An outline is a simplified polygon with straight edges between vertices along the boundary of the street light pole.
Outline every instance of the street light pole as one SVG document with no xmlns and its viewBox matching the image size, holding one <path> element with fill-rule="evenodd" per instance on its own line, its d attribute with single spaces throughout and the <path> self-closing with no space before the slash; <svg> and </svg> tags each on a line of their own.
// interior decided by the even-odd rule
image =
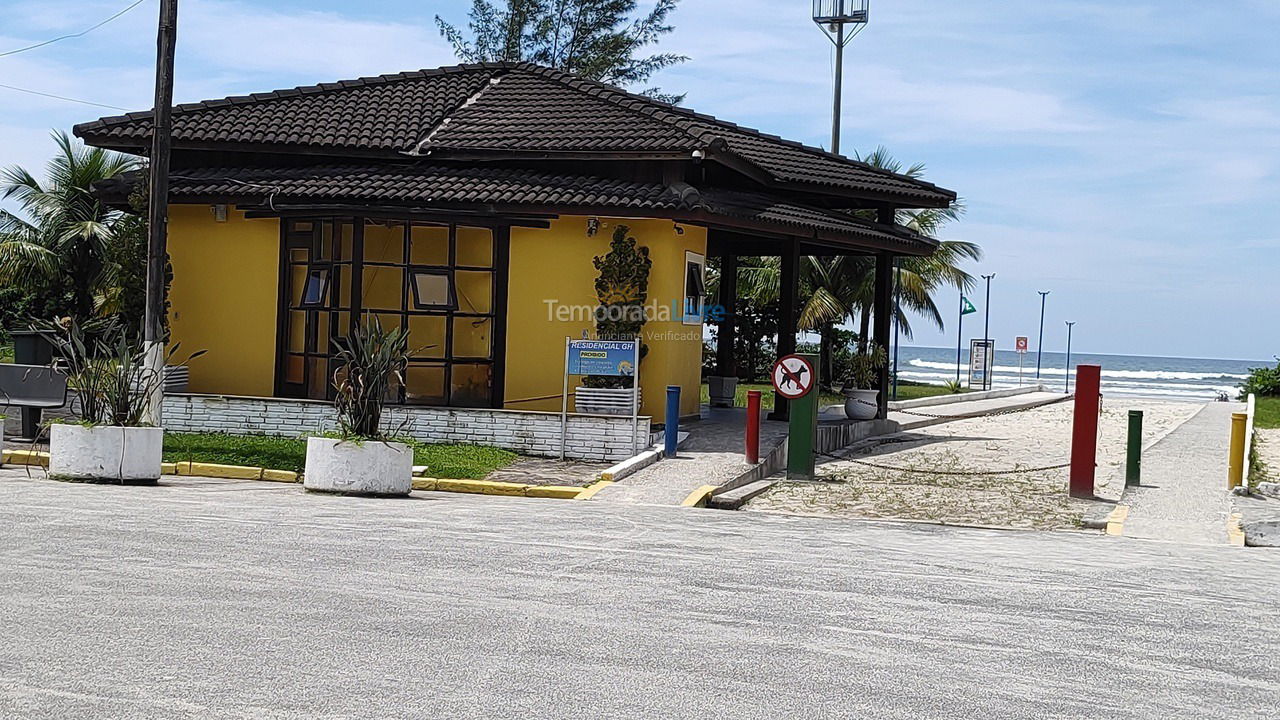
<svg viewBox="0 0 1280 720">
<path fill-rule="evenodd" d="M 155 388 L 148 402 L 148 418 L 153 425 L 161 426 L 162 418 L 165 362 L 164 337 L 164 286 L 167 251 L 168 190 L 171 147 L 171 114 L 174 79 L 178 0 L 161 0 L 157 40 L 157 56 L 152 141 L 148 195 L 148 247 L 145 298 L 144 347 L 147 373 Z"/>
<path fill-rule="evenodd" d="M 834 88 L 832 132 L 832 153 L 839 154 L 840 150 L 843 72 L 843 58 L 845 42 L 845 28 L 843 24 L 839 24 L 835 44 L 836 60 Z"/>
<path fill-rule="evenodd" d="M 1073 326 L 1077 323 L 1072 321 L 1066 322 L 1068 330 L 1068 334 L 1066 356 L 1066 366 L 1065 368 L 1066 380 L 1065 393 L 1070 394 L 1070 384 L 1071 372 L 1070 368 L 1071 352 L 1072 334 Z"/>
<path fill-rule="evenodd" d="M 1046 299 L 1051 291 L 1038 291 L 1042 300 L 1042 306 L 1040 320 L 1039 338 L 1038 343 L 1037 362 L 1036 377 L 1038 381 L 1041 376 L 1041 372 L 1043 348 L 1044 323 Z"/>
<path fill-rule="evenodd" d="M 988 355 L 990 371 L 984 372 L 984 390 L 989 389 L 993 386 L 993 375 L 995 363 L 995 353 L 994 348 L 990 346 L 989 330 L 989 326 L 991 291 L 991 280 L 996 276 L 996 272 L 991 274 L 981 276 L 986 282 L 986 296 L 984 310 L 984 342 Z"/>
</svg>

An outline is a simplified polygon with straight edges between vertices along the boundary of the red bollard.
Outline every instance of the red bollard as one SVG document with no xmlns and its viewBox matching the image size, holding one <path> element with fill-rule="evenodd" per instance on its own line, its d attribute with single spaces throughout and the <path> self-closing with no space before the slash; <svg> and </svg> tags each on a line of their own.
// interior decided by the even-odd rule
<svg viewBox="0 0 1280 720">
<path fill-rule="evenodd" d="M 1097 445 L 1101 395 L 1100 390 L 1101 365 L 1078 365 L 1077 370 L 1072 438 L 1069 489 L 1071 497 L 1094 497 Z"/>
<path fill-rule="evenodd" d="M 761 399 L 761 391 L 752 390 L 747 392 L 747 414 L 745 448 L 746 459 L 748 463 L 753 465 L 759 462 L 760 413 Z"/>
</svg>

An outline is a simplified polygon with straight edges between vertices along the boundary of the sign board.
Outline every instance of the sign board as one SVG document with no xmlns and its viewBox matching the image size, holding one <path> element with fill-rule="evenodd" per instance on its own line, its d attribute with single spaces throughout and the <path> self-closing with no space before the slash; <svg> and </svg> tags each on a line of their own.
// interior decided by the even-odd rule
<svg viewBox="0 0 1280 720">
<path fill-rule="evenodd" d="M 780 395 L 789 400 L 794 400 L 804 397 L 813 389 L 816 379 L 813 365 L 804 357 L 797 355 L 788 355 L 778 360 L 771 373 L 773 387 Z"/>
<path fill-rule="evenodd" d="M 1018 336 L 1016 339 L 1016 352 L 1020 354 L 1026 354 L 1029 350 L 1029 338 L 1024 336 Z"/>
<path fill-rule="evenodd" d="M 635 359 L 638 341 L 569 340 L 568 375 L 588 375 L 622 377 L 632 377 L 635 373 Z"/>
<path fill-rule="evenodd" d="M 980 340 L 976 339 L 971 341 L 969 377 L 969 388 L 980 387 L 984 390 L 990 389 L 992 381 L 992 374 L 994 362 L 994 354 L 995 340 Z"/>
<path fill-rule="evenodd" d="M 640 407 L 640 387 L 639 368 L 642 344 L 639 338 L 632 340 L 599 340 L 566 338 L 565 361 L 562 394 L 560 459 L 565 460 L 568 430 L 569 376 L 574 375 L 587 375 L 617 377 L 634 377 L 629 393 L 631 397 L 632 453 L 638 452 L 639 411 Z"/>
</svg>

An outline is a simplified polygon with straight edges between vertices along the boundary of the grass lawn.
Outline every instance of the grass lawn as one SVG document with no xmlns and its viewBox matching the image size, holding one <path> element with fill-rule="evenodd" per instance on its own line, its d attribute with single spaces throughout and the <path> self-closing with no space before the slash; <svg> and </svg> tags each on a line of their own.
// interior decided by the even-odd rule
<svg viewBox="0 0 1280 720">
<path fill-rule="evenodd" d="M 758 390 L 762 391 L 761 406 L 766 409 L 772 409 L 774 399 L 772 387 L 768 384 L 752 383 L 738 383 L 735 398 L 735 407 L 746 407 L 748 390 Z M 947 388 L 942 386 L 908 383 L 900 383 L 898 389 L 898 400 L 907 400 L 931 396 L 949 394 Z M 820 396 L 819 402 L 821 406 L 843 403 L 845 398 L 841 395 L 823 392 Z M 704 405 L 709 403 L 709 391 L 708 386 L 704 384 L 701 388 L 701 401 Z"/>
<path fill-rule="evenodd" d="M 210 433 L 166 433 L 164 443 L 164 462 L 191 461 L 230 465 L 241 465 L 300 472 L 305 469 L 306 439 L 256 435 L 238 436 Z M 516 453 L 492 447 L 438 444 L 414 444 L 415 465 L 427 465 L 431 477 L 453 479 L 482 479 L 494 470 L 507 466 L 516 460 Z"/>
<path fill-rule="evenodd" d="M 1258 397 L 1255 412 L 1255 426 L 1266 429 L 1280 429 L 1280 397 Z"/>
<path fill-rule="evenodd" d="M 0 345 L 0 363 L 14 363 L 14 347 L 10 344 Z"/>
</svg>

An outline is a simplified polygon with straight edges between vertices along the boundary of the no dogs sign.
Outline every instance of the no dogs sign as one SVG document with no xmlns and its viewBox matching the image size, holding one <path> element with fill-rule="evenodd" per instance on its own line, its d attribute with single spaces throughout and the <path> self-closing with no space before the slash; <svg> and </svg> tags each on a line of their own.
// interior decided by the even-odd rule
<svg viewBox="0 0 1280 720">
<path fill-rule="evenodd" d="M 788 355 L 778 360 L 771 373 L 773 388 L 786 399 L 793 400 L 806 396 L 812 389 L 816 381 L 814 369 L 811 363 L 803 357 L 796 355 Z"/>
</svg>

